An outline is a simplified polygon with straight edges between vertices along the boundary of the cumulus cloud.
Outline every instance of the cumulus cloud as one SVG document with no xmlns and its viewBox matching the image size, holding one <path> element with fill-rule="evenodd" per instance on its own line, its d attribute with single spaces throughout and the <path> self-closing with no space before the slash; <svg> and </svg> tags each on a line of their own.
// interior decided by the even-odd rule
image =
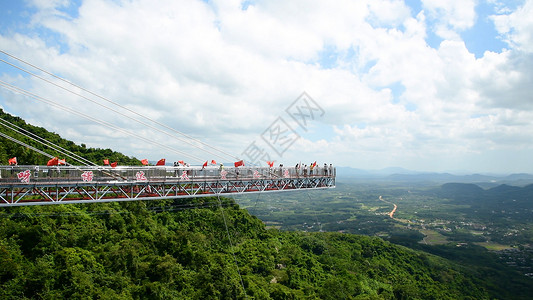
<svg viewBox="0 0 533 300">
<path fill-rule="evenodd" d="M 498 31 L 505 36 L 505 39 L 509 45 L 522 51 L 529 53 L 533 52 L 533 21 L 530 17 L 533 13 L 533 1 L 527 0 L 524 5 L 518 8 L 518 9 L 507 14 L 503 14 L 495 15 L 492 17 Z"/>
<path fill-rule="evenodd" d="M 475 79 L 476 85 L 480 92 L 483 100 L 483 105 L 487 107 L 504 108 L 510 108 L 529 111 L 532 107 L 533 103 L 533 96 L 531 95 L 530 88 L 533 84 L 533 21 L 528 17 L 533 11 L 533 1 L 526 1 L 523 5 L 512 11 L 508 9 L 501 9 L 502 14 L 493 15 L 490 19 L 494 20 L 495 27 L 509 45 L 509 49 L 500 53 L 487 53 L 480 61 L 480 69 L 479 76 Z"/>
<path fill-rule="evenodd" d="M 445 39 L 459 39 L 458 32 L 471 28 L 474 25 L 476 17 L 475 9 L 476 1 L 474 0 L 457 0 L 449 1 L 427 0 L 422 0 L 423 6 L 429 18 L 436 20 L 435 27 L 435 33 Z"/>
<path fill-rule="evenodd" d="M 33 2 L 32 24 L 22 31 L 0 31 L 0 42 L 4 50 L 45 68 L 124 106 L 239 156 L 253 140 L 261 141 L 260 135 L 278 116 L 288 118 L 285 109 L 305 90 L 324 110 L 324 116 L 316 119 L 307 132 L 289 121 L 301 137 L 279 160 L 323 160 L 331 163 L 379 168 L 393 165 L 421 169 L 458 169 L 472 154 L 484 155 L 484 149 L 507 151 L 517 144 L 524 151 L 533 147 L 523 134 L 532 130 L 527 120 L 531 119 L 531 48 L 531 0 L 516 9 L 504 10 L 495 4 L 495 10 L 502 13 L 491 17 L 498 31 L 511 46 L 499 53 L 489 52 L 477 59 L 466 47 L 459 33 L 474 27 L 478 19 L 475 1 L 422 1 L 422 11 L 413 16 L 407 3 L 398 0 L 338 1 L 333 4 L 320 1 L 157 1 L 119 1 L 85 0 L 76 8 L 69 1 Z M 43 118 L 46 105 L 20 105 L 26 100 L 2 90 L 2 105 L 10 111 L 75 140 L 96 147 L 111 147 L 131 155 L 156 158 L 168 155 L 168 151 L 83 119 L 57 110 Z M 120 115 L 111 109 L 95 105 L 23 74 L 5 70 L 2 78 L 60 103 L 178 149 L 203 157 L 209 155 Z M 438 47 L 432 48 L 426 43 L 430 33 L 443 39 Z M 479 164 L 471 167 L 478 170 L 492 170 Z M 133 116 L 130 112 L 114 107 L 117 111 Z M 103 105 L 112 106 L 101 99 L 94 99 Z M 174 154 L 169 160 L 181 158 Z"/>
</svg>

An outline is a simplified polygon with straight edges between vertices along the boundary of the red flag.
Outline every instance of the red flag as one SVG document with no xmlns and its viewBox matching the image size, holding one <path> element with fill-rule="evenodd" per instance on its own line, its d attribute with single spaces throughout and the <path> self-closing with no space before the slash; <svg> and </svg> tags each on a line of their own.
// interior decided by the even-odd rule
<svg viewBox="0 0 533 300">
<path fill-rule="evenodd" d="M 203 164 L 202 168 L 203 168 L 207 167 L 208 163 L 208 161 L 207 161 Z"/>
<path fill-rule="evenodd" d="M 178 161 L 179 164 L 184 165 L 185 165 L 184 161 Z"/>
<path fill-rule="evenodd" d="M 160 159 L 156 164 L 156 166 L 162 166 L 163 165 L 164 167 L 165 163 L 165 159 Z"/>
<path fill-rule="evenodd" d="M 104 159 L 103 161 L 104 165 L 109 165 L 109 160 L 108 159 Z"/>
<path fill-rule="evenodd" d="M 66 159 L 58 159 L 58 165 L 66 165 Z"/>
<path fill-rule="evenodd" d="M 316 167 L 317 163 L 316 160 L 313 164 L 313 168 Z"/>
<path fill-rule="evenodd" d="M 15 157 L 12 158 L 8 160 L 9 165 L 17 165 L 17 158 Z"/>
<path fill-rule="evenodd" d="M 244 166 L 244 161 L 242 160 L 239 161 L 234 163 L 234 165 L 235 167 Z"/>
<path fill-rule="evenodd" d="M 114 162 L 109 165 L 113 168 L 115 168 L 117 166 L 117 162 Z"/>
<path fill-rule="evenodd" d="M 143 165 L 148 165 L 149 163 L 147 159 L 142 159 L 141 162 Z"/>
<path fill-rule="evenodd" d="M 213 160 L 212 159 L 211 164 L 216 165 L 217 164 L 215 160 Z"/>
<path fill-rule="evenodd" d="M 274 161 L 267 161 L 267 164 L 270 166 L 268 167 L 273 167 L 274 163 Z"/>
<path fill-rule="evenodd" d="M 47 166 L 53 166 L 58 165 L 58 159 L 59 158 L 55 157 L 51 159 L 47 162 Z"/>
</svg>

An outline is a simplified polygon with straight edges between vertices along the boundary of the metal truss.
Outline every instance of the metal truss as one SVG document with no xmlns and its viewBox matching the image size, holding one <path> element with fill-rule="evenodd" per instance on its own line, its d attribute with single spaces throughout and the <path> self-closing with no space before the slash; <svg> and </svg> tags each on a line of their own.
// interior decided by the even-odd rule
<svg viewBox="0 0 533 300">
<path fill-rule="evenodd" d="M 120 180 L 114 180 L 87 182 L 79 180 L 72 182 L 72 176 L 60 178 L 56 180 L 37 181 L 32 183 L 28 182 L 0 182 L 0 207 L 7 206 L 41 205 L 75 203 L 89 203 L 123 201 L 168 199 L 196 197 L 219 196 L 233 194 L 276 192 L 282 192 L 294 190 L 325 189 L 335 187 L 335 176 L 320 174 L 302 177 L 296 172 L 287 176 L 272 176 L 270 171 L 264 176 L 257 176 L 258 172 L 253 172 L 254 176 L 246 176 L 220 179 L 215 176 L 195 176 L 193 171 L 191 178 L 170 177 L 159 180 L 132 181 L 125 177 Z"/>
</svg>

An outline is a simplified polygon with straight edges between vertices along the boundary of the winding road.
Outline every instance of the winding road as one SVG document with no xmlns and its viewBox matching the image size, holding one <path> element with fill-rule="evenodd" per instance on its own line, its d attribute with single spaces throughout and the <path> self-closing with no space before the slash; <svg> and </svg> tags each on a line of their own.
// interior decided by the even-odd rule
<svg viewBox="0 0 533 300">
<path fill-rule="evenodd" d="M 379 200 L 389 204 L 392 204 L 394 206 L 392 211 L 389 213 L 388 214 L 390 218 L 394 218 L 394 216 L 393 216 L 397 209 L 397 205 L 391 202 L 384 200 L 380 194 L 379 199 Z"/>
</svg>

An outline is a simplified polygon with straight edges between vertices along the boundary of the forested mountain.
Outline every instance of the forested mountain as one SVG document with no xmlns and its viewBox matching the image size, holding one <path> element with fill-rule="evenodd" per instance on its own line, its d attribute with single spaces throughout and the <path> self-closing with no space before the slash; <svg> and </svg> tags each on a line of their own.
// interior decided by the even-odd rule
<svg viewBox="0 0 533 300">
<path fill-rule="evenodd" d="M 439 189 L 434 190 L 439 196 L 452 199 L 461 204 L 471 204 L 473 209 L 492 210 L 496 211 L 507 210 L 523 210 L 523 213 L 529 214 L 533 206 L 533 184 L 522 187 L 512 186 L 504 184 L 488 189 L 483 189 L 475 184 L 453 183 L 443 184 Z"/>
<path fill-rule="evenodd" d="M 141 165 L 140 161 L 133 157 L 129 157 L 118 152 L 113 151 L 110 149 L 88 148 L 83 144 L 77 145 L 71 141 L 61 138 L 58 134 L 52 133 L 43 128 L 34 126 L 26 123 L 25 121 L 18 117 L 13 116 L 0 109 L 0 133 L 13 137 L 22 142 L 38 149 L 43 150 L 53 156 L 64 158 L 64 155 L 49 149 L 23 135 L 19 134 L 3 125 L 13 127 L 9 123 L 13 124 L 26 130 L 57 145 L 97 164 L 102 165 L 103 159 L 107 159 L 111 162 L 117 161 L 119 165 Z M 24 146 L 18 144 L 4 137 L 0 136 L 0 165 L 6 165 L 11 157 L 17 157 L 18 165 L 45 165 L 50 158 L 36 152 Z M 67 162 L 75 165 L 77 164 L 67 158 Z"/>
<path fill-rule="evenodd" d="M 244 299 L 245 295 L 252 299 L 296 299 L 300 298 L 343 299 L 485 299 L 494 298 L 483 279 L 441 258 L 388 243 L 379 238 L 336 233 L 308 233 L 267 230 L 260 220 L 250 215 L 229 199 L 222 199 L 223 211 L 218 206 L 217 198 L 69 205 L 5 208 L 0 213 L 0 299 L 40 298 L 47 299 Z"/>
</svg>

